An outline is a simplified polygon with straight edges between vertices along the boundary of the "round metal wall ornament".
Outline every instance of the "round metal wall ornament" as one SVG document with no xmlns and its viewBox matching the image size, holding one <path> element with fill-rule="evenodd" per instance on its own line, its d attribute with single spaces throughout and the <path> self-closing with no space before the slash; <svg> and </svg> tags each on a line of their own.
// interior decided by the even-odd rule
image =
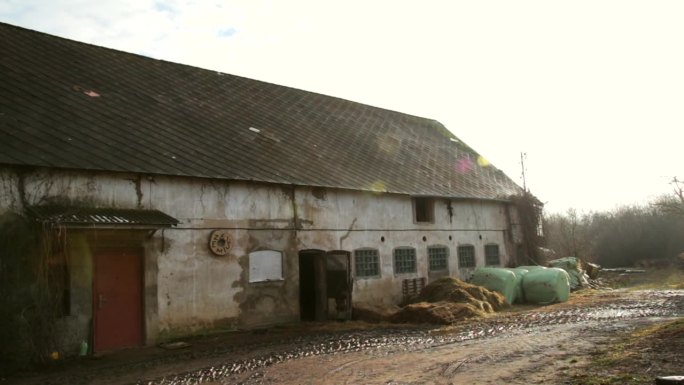
<svg viewBox="0 0 684 385">
<path fill-rule="evenodd" d="M 227 230 L 215 230 L 210 234 L 209 245 L 210 249 L 215 255 L 222 256 L 227 255 L 232 247 L 233 240 Z"/>
</svg>

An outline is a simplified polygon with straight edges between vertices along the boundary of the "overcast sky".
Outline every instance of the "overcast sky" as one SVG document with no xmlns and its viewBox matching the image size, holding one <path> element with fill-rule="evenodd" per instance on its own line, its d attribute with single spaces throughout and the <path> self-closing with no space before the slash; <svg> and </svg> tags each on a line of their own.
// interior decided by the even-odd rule
<svg viewBox="0 0 684 385">
<path fill-rule="evenodd" d="M 548 212 L 558 212 L 573 207 L 583 211 L 610 209 L 622 204 L 641 203 L 672 190 L 667 183 L 675 176 L 684 177 L 684 1 L 561 1 L 322 1 L 289 1 L 7 0 L 0 1 L 0 21 L 89 43 L 303 89 L 438 120 L 521 185 L 520 152 L 526 152 L 527 186 L 545 203 Z"/>
</svg>

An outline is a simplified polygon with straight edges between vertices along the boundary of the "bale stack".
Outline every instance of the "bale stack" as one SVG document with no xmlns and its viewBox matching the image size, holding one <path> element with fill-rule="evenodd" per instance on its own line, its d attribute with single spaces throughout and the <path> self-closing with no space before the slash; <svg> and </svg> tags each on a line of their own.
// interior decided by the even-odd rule
<svg viewBox="0 0 684 385">
<path fill-rule="evenodd" d="M 550 268 L 531 271 L 524 275 L 522 282 L 522 288 L 527 302 L 538 304 L 549 304 L 557 302 L 564 302 L 568 300 L 570 292 L 569 275 L 565 270 L 558 268 Z"/>
</svg>

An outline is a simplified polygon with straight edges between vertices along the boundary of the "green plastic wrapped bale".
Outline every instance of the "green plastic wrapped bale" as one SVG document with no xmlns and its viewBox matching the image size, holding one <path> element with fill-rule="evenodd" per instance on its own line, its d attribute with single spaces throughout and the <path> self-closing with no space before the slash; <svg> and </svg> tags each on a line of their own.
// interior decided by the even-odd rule
<svg viewBox="0 0 684 385">
<path fill-rule="evenodd" d="M 510 270 L 503 268 L 477 268 L 474 272 L 471 282 L 472 284 L 484 287 L 489 290 L 496 291 L 502 294 L 507 304 L 511 304 L 515 301 L 516 295 L 516 275 Z"/>
<path fill-rule="evenodd" d="M 522 282 L 523 276 L 529 271 L 521 268 L 510 268 L 506 270 L 512 271 L 516 275 L 515 288 L 516 293 L 514 302 L 521 303 L 525 302 L 523 293 L 522 288 Z"/>
<path fill-rule="evenodd" d="M 539 270 L 543 270 L 547 268 L 543 266 L 534 265 L 531 265 L 527 266 L 519 266 L 514 269 L 523 269 L 528 271 Z"/>
<path fill-rule="evenodd" d="M 574 257 L 566 257 L 549 261 L 549 266 L 562 269 L 566 271 L 569 275 L 570 279 L 570 286 L 572 290 L 574 290 L 587 285 L 588 284 L 588 280 L 585 272 L 581 269 L 579 260 Z"/>
<path fill-rule="evenodd" d="M 546 269 L 541 269 L 530 271 L 523 276 L 522 285 L 525 298 L 527 302 L 539 304 L 548 304 L 558 302 L 564 302 L 568 300 L 570 291 L 569 276 L 565 270 L 557 268 L 550 268 Z"/>
</svg>

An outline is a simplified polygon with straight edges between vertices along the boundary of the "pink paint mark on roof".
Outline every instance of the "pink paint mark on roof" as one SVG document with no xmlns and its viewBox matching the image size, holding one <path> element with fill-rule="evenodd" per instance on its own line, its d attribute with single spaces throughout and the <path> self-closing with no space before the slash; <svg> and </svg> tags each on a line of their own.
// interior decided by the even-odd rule
<svg viewBox="0 0 684 385">
<path fill-rule="evenodd" d="M 455 166 L 457 172 L 461 173 L 465 173 L 473 170 L 475 165 L 474 166 L 474 162 L 471 159 L 467 157 L 463 157 L 463 158 L 458 159 Z"/>
</svg>

